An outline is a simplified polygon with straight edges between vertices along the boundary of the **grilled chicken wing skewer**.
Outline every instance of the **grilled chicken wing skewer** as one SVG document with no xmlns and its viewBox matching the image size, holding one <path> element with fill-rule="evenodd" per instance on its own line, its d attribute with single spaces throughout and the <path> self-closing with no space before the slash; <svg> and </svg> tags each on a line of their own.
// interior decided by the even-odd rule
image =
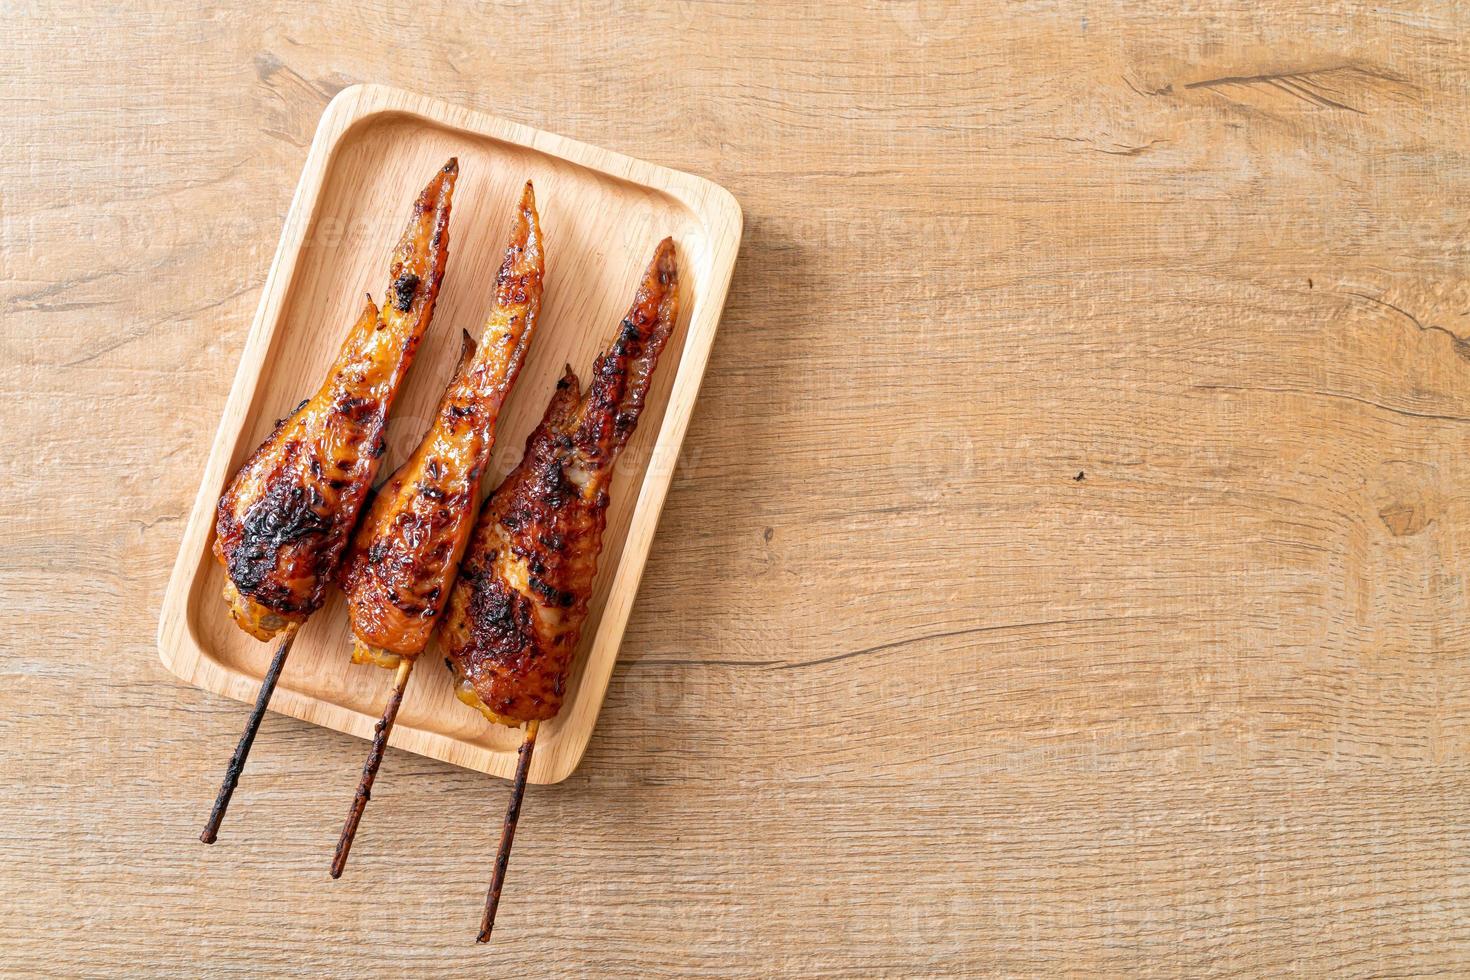
<svg viewBox="0 0 1470 980">
<path fill-rule="evenodd" d="M 263 641 L 304 620 L 320 606 L 384 452 L 383 435 L 389 409 L 431 318 L 448 254 L 448 223 L 458 162 L 450 160 L 417 198 L 411 220 L 393 256 L 387 299 L 380 313 L 369 296 L 322 388 L 280 424 L 239 470 L 219 501 L 214 552 L 229 573 L 226 595 L 238 625 Z"/>
<path fill-rule="evenodd" d="M 636 427 L 658 358 L 677 320 L 677 272 L 671 239 L 660 244 L 611 347 L 597 358 L 585 396 L 569 367 L 562 378 L 541 422 L 528 441 L 524 458 L 484 505 L 445 612 L 440 640 L 457 681 L 457 696 L 496 723 L 528 726 L 478 941 L 489 941 L 539 723 L 558 713 L 593 586 L 609 500 L 608 490 L 620 452 Z"/>
<path fill-rule="evenodd" d="M 433 424 L 415 453 L 379 490 L 344 560 L 341 577 L 354 635 L 353 661 L 397 668 L 393 693 L 377 733 L 332 864 L 332 877 L 340 876 L 365 806 L 415 658 L 427 645 L 472 530 L 481 476 L 493 449 L 498 414 L 516 379 L 538 323 L 544 276 L 544 251 L 532 186 L 528 181 L 512 224 L 509 243 L 495 284 L 494 303 L 477 348 L 466 333 L 460 363 L 444 394 Z"/>
<path fill-rule="evenodd" d="M 384 453 L 383 433 L 389 410 L 432 314 L 447 260 L 449 217 L 458 164 L 451 158 L 422 191 L 391 261 L 387 300 L 380 312 L 369 296 L 321 388 L 278 425 L 232 479 L 218 503 L 213 551 L 229 576 L 223 593 L 238 626 L 262 641 L 287 634 L 263 682 L 258 702 L 229 766 L 202 840 L 212 843 L 297 629 L 321 605 Z"/>
</svg>

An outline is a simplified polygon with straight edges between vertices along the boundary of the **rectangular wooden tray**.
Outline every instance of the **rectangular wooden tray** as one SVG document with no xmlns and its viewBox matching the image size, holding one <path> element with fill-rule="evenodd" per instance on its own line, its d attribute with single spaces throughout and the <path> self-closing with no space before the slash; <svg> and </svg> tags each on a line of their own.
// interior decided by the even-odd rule
<svg viewBox="0 0 1470 980">
<path fill-rule="evenodd" d="M 517 461 L 565 363 L 586 379 L 594 354 L 608 343 L 658 240 L 674 236 L 681 274 L 682 317 L 663 355 L 637 432 L 624 453 L 614 483 L 597 583 L 563 710 L 541 729 L 529 779 L 540 784 L 561 781 L 575 770 L 594 728 L 725 301 L 742 229 L 741 211 L 730 193 L 707 181 L 504 120 L 381 86 L 354 86 L 332 99 L 317 130 L 223 415 L 164 599 L 158 635 L 162 661 L 188 683 L 243 701 L 253 702 L 273 649 L 236 629 L 221 598 L 224 573 L 210 553 L 215 505 L 226 481 L 281 417 L 319 385 L 367 290 L 381 303 L 390 253 L 420 188 L 450 155 L 461 161 L 450 227 L 450 258 L 434 318 L 391 416 L 383 478 L 410 452 L 426 429 L 457 352 L 461 327 L 478 337 L 520 187 L 534 179 L 546 245 L 547 274 L 541 326 L 504 414 L 484 488 L 488 492 Z M 391 671 L 350 664 L 348 627 L 341 595 L 337 591 L 301 631 L 272 701 L 272 710 L 368 739 L 391 689 Z M 441 655 L 432 645 L 412 677 L 389 744 L 446 762 L 506 777 L 513 775 L 520 732 L 491 724 L 454 698 Z"/>
</svg>

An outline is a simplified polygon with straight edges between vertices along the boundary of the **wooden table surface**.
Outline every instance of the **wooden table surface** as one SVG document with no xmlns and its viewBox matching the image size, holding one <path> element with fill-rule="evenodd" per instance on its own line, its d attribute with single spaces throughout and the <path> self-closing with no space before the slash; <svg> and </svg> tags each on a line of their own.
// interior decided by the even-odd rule
<svg viewBox="0 0 1470 980">
<path fill-rule="evenodd" d="M 0 667 L 0 970 L 36 974 L 469 975 L 1402 974 L 1470 969 L 1470 143 L 1470 12 L 1452 5 L 1195 5 L 1165 14 L 1132 3 L 800 5 L 592 0 L 567 6 L 247 3 L 200 11 L 158 1 L 112 6 L 6 0 L 1 157 L 0 596 L 8 621 Z M 269 715 L 219 846 L 195 841 L 246 708 L 178 684 L 158 663 L 154 635 L 163 587 L 313 128 L 329 97 L 354 81 L 387 82 L 715 179 L 743 203 L 746 236 L 710 368 L 596 735 L 576 775 L 529 793 L 493 950 L 470 943 L 508 788 L 481 775 L 391 750 L 346 878 L 325 873 L 366 744 Z"/>
</svg>

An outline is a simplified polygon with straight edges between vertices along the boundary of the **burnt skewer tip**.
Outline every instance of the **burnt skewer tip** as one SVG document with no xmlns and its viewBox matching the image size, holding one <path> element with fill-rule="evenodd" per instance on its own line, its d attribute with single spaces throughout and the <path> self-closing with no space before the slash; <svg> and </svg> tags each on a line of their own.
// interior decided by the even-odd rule
<svg viewBox="0 0 1470 980">
<path fill-rule="evenodd" d="M 518 761 L 514 784 L 504 820 L 502 835 L 477 939 L 477 943 L 488 943 L 492 932 L 518 821 L 540 721 L 533 720 L 527 724 L 524 740 L 518 751 Z"/>
<path fill-rule="evenodd" d="M 373 740 L 349 814 L 342 830 L 331 867 L 331 878 L 336 879 L 341 876 L 374 782 L 385 752 L 387 741 L 399 710 L 414 661 L 405 657 L 400 660 L 394 680 L 394 689 L 382 716 L 376 726 Z"/>
<path fill-rule="evenodd" d="M 297 633 L 297 627 L 293 625 L 279 645 L 264 677 L 256 701 L 241 737 L 228 764 L 219 790 L 206 825 L 199 838 L 205 845 L 214 843 L 263 717 Z"/>
</svg>

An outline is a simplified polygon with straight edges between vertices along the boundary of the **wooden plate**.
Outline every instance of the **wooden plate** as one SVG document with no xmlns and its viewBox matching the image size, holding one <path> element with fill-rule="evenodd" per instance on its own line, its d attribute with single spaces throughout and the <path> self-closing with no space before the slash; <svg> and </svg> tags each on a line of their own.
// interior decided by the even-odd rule
<svg viewBox="0 0 1470 980">
<path fill-rule="evenodd" d="M 389 256 L 420 188 L 450 155 L 461 161 L 450 227 L 450 258 L 435 315 L 390 420 L 384 479 L 413 448 L 428 425 L 458 349 L 461 327 L 478 337 L 515 203 L 525 179 L 534 179 L 546 244 L 547 276 L 541 326 L 504 414 L 484 490 L 492 489 L 517 461 L 565 363 L 586 379 L 593 357 L 610 339 L 658 240 L 673 235 L 680 265 L 683 313 L 660 363 L 638 430 L 623 455 L 614 483 L 597 584 L 563 711 L 542 727 L 529 779 L 540 784 L 561 781 L 576 768 L 595 725 L 727 293 L 742 228 L 741 210 L 728 192 L 710 182 L 500 119 L 380 86 L 355 86 L 340 93 L 326 109 L 311 148 L 202 480 L 163 603 L 158 635 L 161 660 L 178 677 L 210 691 L 253 703 L 273 649 L 235 628 L 220 597 L 224 573 L 210 553 L 215 504 L 227 480 L 279 419 L 318 386 L 368 290 L 381 302 Z M 272 710 L 369 739 L 391 687 L 391 671 L 350 664 L 348 627 L 341 595 L 335 592 L 302 629 L 271 703 Z M 390 745 L 503 777 L 512 775 L 521 732 L 490 724 L 454 698 L 441 654 L 432 645 L 411 678 Z"/>
</svg>

